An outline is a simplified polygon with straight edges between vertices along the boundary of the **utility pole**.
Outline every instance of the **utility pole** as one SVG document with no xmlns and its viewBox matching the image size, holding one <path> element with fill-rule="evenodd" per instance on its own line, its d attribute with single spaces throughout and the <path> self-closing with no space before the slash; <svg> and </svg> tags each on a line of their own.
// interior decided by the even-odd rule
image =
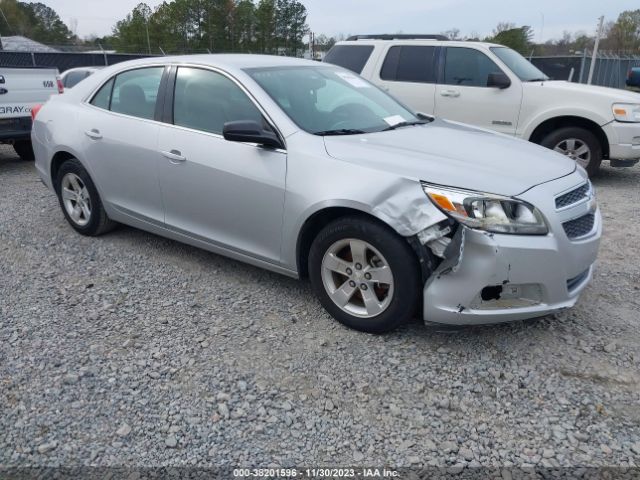
<svg viewBox="0 0 640 480">
<path fill-rule="evenodd" d="M 148 53 L 151 54 L 150 38 L 149 33 L 149 21 L 147 17 L 146 22 L 146 33 L 148 48 Z"/>
<path fill-rule="evenodd" d="M 592 84 L 592 81 L 595 68 L 595 64 L 597 60 L 597 55 L 599 47 L 600 40 L 603 34 L 604 16 L 599 17 L 599 24 L 597 33 L 589 71 L 587 84 Z"/>
</svg>

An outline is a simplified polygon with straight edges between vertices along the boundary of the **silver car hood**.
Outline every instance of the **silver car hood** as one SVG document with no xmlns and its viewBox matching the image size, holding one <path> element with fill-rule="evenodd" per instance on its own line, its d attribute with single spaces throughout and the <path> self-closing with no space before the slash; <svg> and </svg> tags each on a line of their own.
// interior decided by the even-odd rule
<svg viewBox="0 0 640 480">
<path fill-rule="evenodd" d="M 572 173 L 576 168 L 575 162 L 562 155 L 531 143 L 503 135 L 457 123 L 437 119 L 430 124 L 406 127 L 391 131 L 360 135 L 332 136 L 325 137 L 325 145 L 328 154 L 336 159 L 361 164 L 366 167 L 387 170 L 393 174 L 437 184 L 509 196 L 517 195 L 535 186 Z"/>
</svg>

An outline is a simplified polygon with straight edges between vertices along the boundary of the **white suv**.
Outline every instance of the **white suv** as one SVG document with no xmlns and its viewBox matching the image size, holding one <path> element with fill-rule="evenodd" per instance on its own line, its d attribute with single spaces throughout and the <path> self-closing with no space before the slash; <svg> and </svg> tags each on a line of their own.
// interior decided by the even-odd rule
<svg viewBox="0 0 640 480">
<path fill-rule="evenodd" d="M 348 68 L 386 90 L 416 111 L 470 124 L 526 139 L 570 156 L 583 166 L 591 176 L 596 173 L 603 159 L 608 159 L 611 165 L 619 167 L 635 165 L 640 157 L 640 94 L 627 91 L 559 81 L 552 81 L 517 52 L 503 46 L 483 42 L 451 41 L 436 35 L 371 35 L 352 37 L 335 45 L 327 54 L 324 61 Z"/>
</svg>

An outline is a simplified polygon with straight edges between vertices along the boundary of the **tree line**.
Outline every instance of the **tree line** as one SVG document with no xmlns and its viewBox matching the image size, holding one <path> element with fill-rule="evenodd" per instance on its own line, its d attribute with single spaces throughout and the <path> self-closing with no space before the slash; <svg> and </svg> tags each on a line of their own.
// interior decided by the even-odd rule
<svg viewBox="0 0 640 480">
<path fill-rule="evenodd" d="M 0 0 L 0 36 L 6 36 L 21 35 L 46 44 L 67 44 L 78 41 L 76 37 L 53 9 L 40 2 L 33 3 L 21 2 L 14 0 Z"/>
<path fill-rule="evenodd" d="M 122 20 L 115 25 L 112 36 L 100 40 L 108 47 L 113 47 L 122 52 L 170 53 L 191 52 L 241 52 L 266 53 L 297 56 L 304 48 L 303 39 L 308 32 L 306 8 L 299 0 L 260 0 L 256 3 L 252 0 L 176 0 L 169 2 L 164 2 L 154 9 L 142 2 Z"/>
<path fill-rule="evenodd" d="M 589 35 L 584 32 L 573 33 L 566 31 L 560 39 L 550 40 L 544 43 L 534 43 L 534 30 L 528 25 L 517 27 L 514 23 L 502 22 L 496 26 L 491 35 L 481 39 L 476 33 L 465 37 L 460 35 L 460 30 L 455 28 L 441 33 L 449 38 L 455 40 L 459 39 L 492 42 L 510 47 L 524 55 L 559 55 L 573 53 L 593 48 L 595 41 L 595 35 Z M 623 11 L 618 17 L 616 21 L 610 21 L 605 25 L 600 45 L 600 50 L 618 54 L 631 54 L 640 55 L 640 9 Z"/>
<path fill-rule="evenodd" d="M 81 39 L 64 23 L 53 9 L 40 2 L 31 3 L 14 0 L 0 0 L 0 36 L 22 35 L 42 43 L 55 46 L 80 46 L 95 48 L 99 45 L 103 48 L 132 53 L 242 52 L 299 55 L 306 47 L 304 39 L 308 32 L 306 7 L 298 0 L 166 0 L 154 9 L 142 2 L 114 26 L 112 34 L 104 37 Z M 560 55 L 578 52 L 593 48 L 594 36 L 583 32 L 565 32 L 561 38 L 541 43 L 535 43 L 533 29 L 529 26 L 517 26 L 512 23 L 500 22 L 491 34 L 483 38 L 474 33 L 463 37 L 456 28 L 441 33 L 452 39 L 483 40 L 508 46 L 525 55 Z M 600 46 L 603 51 L 640 55 L 640 9 L 623 11 L 616 20 L 606 23 Z M 315 37 L 316 49 L 326 51 L 338 40 L 346 38 L 346 34 L 329 38 L 323 34 Z"/>
</svg>

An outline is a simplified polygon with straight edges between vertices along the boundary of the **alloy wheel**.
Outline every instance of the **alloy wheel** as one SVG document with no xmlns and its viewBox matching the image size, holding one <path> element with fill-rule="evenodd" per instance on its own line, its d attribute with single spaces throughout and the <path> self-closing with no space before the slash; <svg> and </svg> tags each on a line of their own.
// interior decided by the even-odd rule
<svg viewBox="0 0 640 480">
<path fill-rule="evenodd" d="M 352 315 L 362 318 L 372 318 L 384 312 L 389 306 L 393 297 L 394 289 L 394 280 L 392 271 L 387 261 L 382 254 L 366 241 L 350 238 L 337 241 L 326 251 L 322 261 L 322 282 L 327 293 L 333 302 L 344 311 Z"/>
<path fill-rule="evenodd" d="M 554 148 L 555 151 L 563 154 L 571 158 L 584 168 L 588 166 L 591 160 L 591 148 L 583 141 L 576 138 L 567 138 L 559 142 Z"/>
<path fill-rule="evenodd" d="M 61 186 L 61 194 L 66 212 L 73 221 L 79 226 L 84 226 L 89 223 L 91 216 L 91 201 L 90 196 L 85 184 L 79 176 L 73 173 L 66 173 L 62 179 Z"/>
</svg>

